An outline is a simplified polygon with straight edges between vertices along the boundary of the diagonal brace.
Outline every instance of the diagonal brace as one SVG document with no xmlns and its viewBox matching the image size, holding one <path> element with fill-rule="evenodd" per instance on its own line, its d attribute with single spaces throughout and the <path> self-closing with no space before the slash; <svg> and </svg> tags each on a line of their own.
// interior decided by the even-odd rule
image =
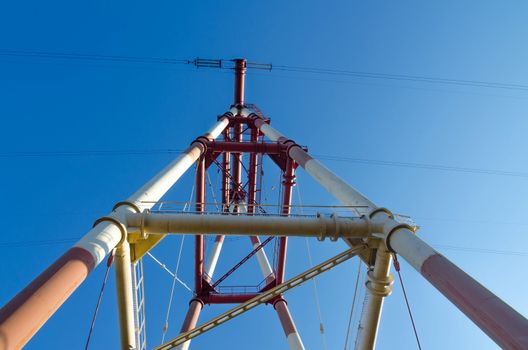
<svg viewBox="0 0 528 350">
<path fill-rule="evenodd" d="M 165 350 L 172 349 L 178 345 L 183 343 L 204 333 L 209 330 L 218 326 L 230 320 L 243 313 L 252 309 L 261 304 L 266 303 L 279 296 L 286 291 L 296 287 L 324 272 L 329 270 L 338 265 L 348 260 L 356 255 L 367 247 L 364 245 L 360 245 L 337 255 L 310 269 L 267 291 L 232 309 L 188 332 L 181 334 L 177 337 L 153 349 L 156 350 Z"/>
</svg>

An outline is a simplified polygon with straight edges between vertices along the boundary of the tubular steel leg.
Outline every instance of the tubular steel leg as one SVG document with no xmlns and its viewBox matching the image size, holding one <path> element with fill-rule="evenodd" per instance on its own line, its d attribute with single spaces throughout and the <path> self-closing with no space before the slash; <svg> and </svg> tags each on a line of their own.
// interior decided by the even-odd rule
<svg viewBox="0 0 528 350">
<path fill-rule="evenodd" d="M 257 181 L 258 164 L 257 163 L 258 157 L 258 153 L 252 152 L 249 156 L 248 184 L 248 195 L 247 193 L 248 201 L 248 214 L 254 214 L 255 210 L 256 185 Z M 250 139 L 251 143 L 258 143 L 258 129 L 252 129 Z"/>
<path fill-rule="evenodd" d="M 188 312 L 185 319 L 181 329 L 181 333 L 184 333 L 195 328 L 198 320 L 199 316 L 204 304 L 201 299 L 196 298 L 191 300 Z M 224 237 L 223 235 L 217 235 L 214 245 L 209 257 L 207 265 L 205 268 L 206 278 L 207 282 L 210 282 L 213 275 L 216 267 L 216 263 L 220 254 Z M 182 350 L 187 350 L 190 346 L 190 340 L 189 340 L 177 347 L 177 349 Z"/>
<path fill-rule="evenodd" d="M 195 299 L 197 298 L 191 300 L 188 311 L 180 332 L 183 333 L 187 332 L 195 328 L 201 311 L 203 307 L 203 302 L 199 299 Z M 191 340 L 189 340 L 175 348 L 178 350 L 185 350 L 189 349 Z"/>
<path fill-rule="evenodd" d="M 130 247 L 126 239 L 124 242 L 117 246 L 114 257 L 116 276 L 116 285 L 118 309 L 119 315 L 120 332 L 121 350 L 127 350 L 136 349 L 135 323 L 134 304 L 132 285 Z"/>
<path fill-rule="evenodd" d="M 291 202 L 292 194 L 292 189 L 295 183 L 294 166 L 293 162 L 289 157 L 286 166 L 286 170 L 283 177 L 283 194 L 282 215 L 286 216 L 290 215 Z M 287 246 L 288 237 L 279 237 L 279 254 L 277 268 L 277 283 L 279 284 L 284 282 L 285 269 Z"/>
<path fill-rule="evenodd" d="M 232 201 L 236 204 L 241 201 L 244 201 L 243 194 L 243 190 L 241 181 L 242 171 L 242 152 L 233 153 L 232 180 L 233 180 L 232 189 L 233 194 Z M 234 126 L 234 137 L 237 143 L 243 141 L 243 124 L 238 124 Z"/>
<path fill-rule="evenodd" d="M 414 267 L 425 278 L 503 349 L 528 349 L 528 320 L 510 306 L 420 239 L 409 230 L 402 227 L 388 234 L 387 242 L 390 247 Z"/>
<path fill-rule="evenodd" d="M 235 59 L 235 75 L 234 98 L 234 106 L 244 106 L 244 84 L 246 68 L 246 59 Z"/>
<path fill-rule="evenodd" d="M 364 250 L 365 246 L 358 246 L 357 248 L 350 249 L 335 256 L 286 281 L 285 283 L 272 288 L 266 291 L 253 296 L 239 305 L 206 322 L 195 328 L 190 332 L 180 334 L 179 336 L 155 348 L 154 350 L 167 350 L 172 349 L 176 346 L 184 342 L 200 335 L 220 325 L 225 323 L 238 316 L 253 309 L 259 305 L 275 300 L 280 297 L 281 293 L 299 286 L 322 273 L 331 269 L 357 255 L 360 251 Z"/>
<path fill-rule="evenodd" d="M 368 280 L 366 284 L 367 295 L 365 295 L 366 302 L 363 314 L 360 322 L 358 334 L 359 344 L 359 349 L 364 350 L 374 349 L 376 343 L 377 333 L 381 316 L 384 298 L 391 294 L 391 286 L 393 279 L 390 275 L 390 265 L 392 257 L 383 244 L 377 250 L 376 257 L 376 261 L 373 269 L 368 271 Z"/>
<path fill-rule="evenodd" d="M 278 315 L 284 331 L 287 338 L 288 343 L 291 350 L 303 350 L 305 349 L 301 339 L 293 321 L 286 302 L 283 298 L 279 298 L 273 305 Z"/>
<path fill-rule="evenodd" d="M 195 236 L 195 291 L 198 295 L 202 290 L 202 283 L 204 263 L 204 238 L 201 234 Z M 203 155 L 197 163 L 196 184 L 196 204 L 195 209 L 197 213 L 202 213 L 205 209 L 205 160 Z"/>
<path fill-rule="evenodd" d="M 82 248 L 74 247 L 69 250 L 2 308 L 0 312 L 0 349 L 5 350 L 21 349 L 47 320 L 82 282 L 93 269 L 95 265 L 94 259 L 91 254 Z"/>
<path fill-rule="evenodd" d="M 266 283 L 269 284 L 275 280 L 275 276 L 266 254 L 265 253 L 264 249 L 260 249 L 256 254 L 257 260 L 263 276 L 266 280 Z M 261 244 L 260 239 L 256 236 L 250 236 L 251 241 L 253 249 L 255 249 Z"/>
<path fill-rule="evenodd" d="M 205 269 L 205 278 L 207 282 L 211 282 L 221 250 L 223 245 L 224 239 L 224 235 L 217 235 L 214 242 L 210 253 L 206 263 Z"/>
</svg>

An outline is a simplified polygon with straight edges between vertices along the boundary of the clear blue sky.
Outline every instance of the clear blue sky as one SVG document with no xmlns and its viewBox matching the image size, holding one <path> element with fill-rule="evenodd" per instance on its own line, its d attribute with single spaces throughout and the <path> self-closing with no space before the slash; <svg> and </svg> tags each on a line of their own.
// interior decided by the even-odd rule
<svg viewBox="0 0 528 350">
<path fill-rule="evenodd" d="M 426 3 L 419 1 L 361 3 L 357 1 L 323 2 L 129 2 L 49 2 L 25 1 L 0 4 L 0 49 L 186 59 L 246 57 L 255 62 L 372 72 L 523 84 L 528 84 L 527 3 L 482 1 Z M 12 152 L 181 149 L 210 126 L 229 106 L 232 98 L 232 73 L 165 65 L 0 57 L 0 114 L 3 122 L 0 149 L 3 219 L 0 302 L 2 306 L 88 230 L 95 219 L 107 213 L 116 201 L 126 198 L 175 156 L 168 154 L 21 157 Z M 257 104 L 279 130 L 307 146 L 313 154 L 458 167 L 528 172 L 527 106 L 528 91 L 273 71 L 248 73 L 247 100 Z M 421 228 L 418 234 L 526 316 L 528 283 L 521 272 L 528 261 L 527 254 L 482 253 L 474 249 L 526 252 L 528 177 L 329 161 L 327 165 L 379 205 L 414 217 Z M 424 349 L 493 349 L 497 346 L 404 262 L 402 270 Z M 100 266 L 28 344 L 27 349 L 83 349 L 104 270 Z M 272 308 L 263 306 L 193 341 L 194 348 L 287 349 L 287 344 Z M 342 349 L 358 261 L 351 261 L 321 277 L 318 284 L 329 349 Z M 386 300 L 377 349 L 416 349 L 400 287 L 396 282 L 393 295 Z M 159 343 L 171 279 L 150 260 L 145 260 L 149 347 Z M 290 308 L 307 349 L 323 349 L 311 285 L 307 284 L 287 294 Z M 112 271 L 90 349 L 117 349 L 118 333 L 113 275 Z M 305 204 L 337 203 L 299 170 L 299 187 Z M 288 276 L 308 268 L 305 241 L 292 239 L 288 259 Z M 177 288 L 168 335 L 177 335 L 190 296 L 183 288 Z M 153 253 L 174 269 L 179 238 L 173 237 Z M 311 243 L 315 263 L 344 249 L 344 243 Z M 243 255 L 249 247 L 243 239 L 226 242 L 227 262 L 220 264 L 219 271 Z M 189 195 L 191 178 L 187 176 L 164 199 L 185 201 Z M 182 279 L 191 282 L 191 248 L 188 243 L 181 267 Z M 215 306 L 205 308 L 200 321 L 207 320 L 226 308 Z M 43 244 L 43 241 L 66 239 L 67 243 Z M 267 189 L 276 178 L 270 170 Z M 472 248 L 468 251 L 455 250 L 448 246 Z"/>
</svg>

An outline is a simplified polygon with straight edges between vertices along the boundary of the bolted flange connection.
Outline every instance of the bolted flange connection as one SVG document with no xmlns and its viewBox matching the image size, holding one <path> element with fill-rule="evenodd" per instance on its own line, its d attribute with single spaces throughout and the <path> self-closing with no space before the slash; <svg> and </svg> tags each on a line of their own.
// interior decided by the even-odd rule
<svg viewBox="0 0 528 350">
<path fill-rule="evenodd" d="M 387 277 L 379 279 L 374 277 L 374 272 L 372 268 L 368 271 L 367 276 L 368 280 L 365 284 L 366 288 L 373 294 L 378 296 L 385 297 L 389 296 L 392 292 L 392 287 L 391 287 L 394 282 L 394 278 L 392 275 L 388 275 Z"/>
</svg>

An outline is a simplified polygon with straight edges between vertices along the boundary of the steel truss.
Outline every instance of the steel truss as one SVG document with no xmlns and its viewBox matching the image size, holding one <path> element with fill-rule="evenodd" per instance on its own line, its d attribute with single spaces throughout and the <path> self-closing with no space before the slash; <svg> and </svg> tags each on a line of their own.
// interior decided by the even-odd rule
<svg viewBox="0 0 528 350">
<path fill-rule="evenodd" d="M 224 216 L 251 217 L 257 222 L 259 162 L 263 155 L 270 157 L 283 173 L 282 184 L 282 216 L 286 217 L 290 215 L 292 187 L 295 183 L 295 171 L 298 166 L 302 168 L 345 206 L 362 206 L 368 214 L 361 220 L 368 228 L 359 235 L 340 235 L 338 230 L 334 228 L 334 237 L 342 237 L 351 249 L 343 254 L 357 253 L 369 267 L 365 308 L 361 321 L 359 340 L 359 349 L 374 349 L 384 298 L 390 294 L 392 281 L 390 274 L 391 254 L 396 253 L 404 259 L 500 346 L 505 349 L 528 349 L 528 320 L 415 235 L 413 227 L 396 221 L 389 210 L 380 208 L 307 153 L 308 151 L 270 126 L 270 122 L 260 111 L 244 102 L 244 80 L 247 61 L 239 59 L 233 61 L 235 76 L 234 103 L 230 111 L 222 115 L 210 130 L 198 138 L 177 158 L 151 180 L 124 201 L 118 202 L 110 214 L 96 221 L 93 228 L 78 242 L 0 310 L 0 350 L 21 349 L 88 275 L 115 248 L 116 285 L 118 297 L 121 349 L 142 349 L 145 343 L 138 335 L 144 324 L 137 315 L 144 305 L 137 296 L 138 274 L 132 274 L 131 266 L 163 239 L 165 231 L 156 234 L 143 212 L 150 209 L 193 164 L 197 163 L 196 184 L 196 215 L 205 214 L 205 171 L 212 164 L 221 164 L 217 159 L 221 154 L 222 184 L 222 211 Z M 178 348 L 187 349 L 191 338 L 259 304 L 273 301 L 288 340 L 291 349 L 305 349 L 282 296 L 282 292 L 341 262 L 340 258 L 284 283 L 288 231 L 279 238 L 278 264 L 271 268 L 257 235 L 249 238 L 267 284 L 255 295 L 217 294 L 212 278 L 224 239 L 223 235 L 217 235 L 209 260 L 204 264 L 204 249 L 203 232 L 199 232 L 195 237 L 195 296 L 191 301 L 180 335 L 172 344 L 179 343 Z M 205 303 L 242 303 L 235 309 L 196 328 L 199 313 Z M 249 153 L 247 183 L 242 180 L 242 153 Z M 216 61 L 199 61 L 196 65 L 217 65 Z M 244 140 L 244 129 L 250 130 L 250 140 Z M 144 222 L 130 226 L 128 220 L 140 220 Z M 222 141 L 215 141 L 220 136 L 224 137 Z M 263 142 L 265 136 L 269 141 Z"/>
</svg>

